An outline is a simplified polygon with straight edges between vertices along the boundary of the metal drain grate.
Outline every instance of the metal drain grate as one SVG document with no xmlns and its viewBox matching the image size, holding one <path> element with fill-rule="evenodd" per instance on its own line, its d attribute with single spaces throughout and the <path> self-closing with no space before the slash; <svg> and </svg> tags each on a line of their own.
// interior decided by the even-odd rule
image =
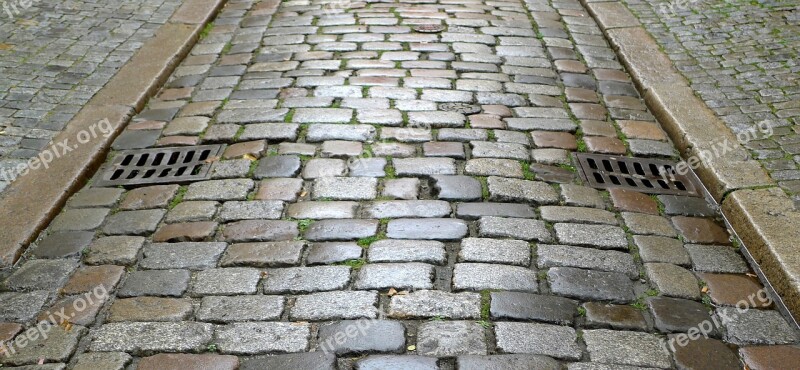
<svg viewBox="0 0 800 370">
<path fill-rule="evenodd" d="M 619 188 L 637 191 L 645 193 L 701 196 L 699 189 L 694 180 L 694 174 L 689 170 L 684 174 L 678 174 L 675 169 L 677 164 L 673 161 L 647 158 L 640 158 L 581 153 L 576 153 L 581 177 L 593 188 Z"/>
<path fill-rule="evenodd" d="M 447 111 L 460 113 L 466 115 L 470 115 L 480 113 L 482 110 L 481 106 L 477 105 L 462 103 L 443 103 L 439 105 L 439 109 L 443 111 Z"/>
<path fill-rule="evenodd" d="M 184 183 L 207 179 L 211 165 L 210 159 L 220 156 L 224 145 L 204 145 L 203 146 L 177 147 L 120 151 L 114 158 L 113 162 L 102 170 L 100 177 L 92 184 L 96 187 L 126 186 L 167 183 Z"/>
</svg>

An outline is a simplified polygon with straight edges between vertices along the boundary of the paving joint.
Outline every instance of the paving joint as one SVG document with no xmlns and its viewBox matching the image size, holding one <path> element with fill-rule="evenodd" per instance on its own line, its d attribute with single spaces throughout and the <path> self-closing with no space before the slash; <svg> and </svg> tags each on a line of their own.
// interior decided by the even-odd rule
<svg viewBox="0 0 800 370">
<path fill-rule="evenodd" d="M 800 268 L 797 264 L 797 251 L 792 247 L 800 237 L 795 225 L 800 224 L 800 214 L 791 199 L 766 172 L 757 161 L 751 159 L 732 131 L 694 93 L 688 82 L 678 71 L 664 52 L 623 3 L 615 2 L 595 2 L 588 0 L 580 0 L 598 24 L 623 64 L 629 70 L 635 84 L 642 94 L 647 105 L 675 143 L 684 158 L 702 157 L 703 145 L 713 145 L 721 134 L 727 143 L 734 142 L 733 156 L 716 156 L 695 170 L 698 176 L 716 202 L 721 205 L 721 212 L 732 230 L 736 233 L 768 283 L 773 286 L 793 317 L 800 315 Z"/>
<path fill-rule="evenodd" d="M 122 131 L 134 115 L 142 110 L 147 100 L 155 94 L 197 41 L 204 26 L 211 21 L 227 0 L 189 0 L 184 3 L 156 33 L 76 115 L 54 139 L 53 143 L 75 142 L 76 137 L 90 130 L 94 133 L 95 127 L 100 121 L 107 120 L 111 131 L 109 135 L 92 135 L 91 140 L 74 145 L 67 156 L 55 158 L 47 170 L 31 171 L 10 184 L 0 196 L 0 219 L 7 221 L 0 228 L 0 267 L 8 267 L 14 264 L 26 248 L 60 211 L 69 197 L 82 187 L 105 159 L 111 144 Z"/>
</svg>

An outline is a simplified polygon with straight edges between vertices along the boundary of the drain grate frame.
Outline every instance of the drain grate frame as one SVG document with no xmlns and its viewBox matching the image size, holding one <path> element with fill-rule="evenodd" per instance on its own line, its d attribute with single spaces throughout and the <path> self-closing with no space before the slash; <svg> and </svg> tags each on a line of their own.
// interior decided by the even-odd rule
<svg viewBox="0 0 800 370">
<path fill-rule="evenodd" d="M 618 188 L 652 194 L 684 195 L 689 196 L 702 197 L 701 188 L 698 184 L 694 174 L 687 166 L 687 171 L 683 174 L 677 173 L 676 168 L 678 164 L 674 161 L 654 158 L 632 157 L 586 153 L 575 153 L 578 165 L 579 174 L 590 187 L 604 189 Z"/>
<path fill-rule="evenodd" d="M 111 163 L 104 166 L 93 183 L 92 187 L 112 187 L 116 186 L 133 187 L 140 185 L 175 183 L 181 184 L 208 179 L 214 158 L 220 157 L 225 147 L 224 143 L 209 145 L 126 150 L 117 152 Z"/>
</svg>

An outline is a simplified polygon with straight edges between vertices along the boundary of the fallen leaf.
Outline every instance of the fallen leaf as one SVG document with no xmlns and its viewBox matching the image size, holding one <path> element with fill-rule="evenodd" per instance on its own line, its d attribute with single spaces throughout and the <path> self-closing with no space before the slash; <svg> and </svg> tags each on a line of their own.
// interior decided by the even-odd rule
<svg viewBox="0 0 800 370">
<path fill-rule="evenodd" d="M 706 286 L 704 286 L 701 290 L 702 293 L 707 293 L 709 290 L 710 289 Z"/>
<path fill-rule="evenodd" d="M 267 277 L 268 273 L 266 271 L 262 271 L 260 274 L 261 277 L 264 278 L 262 277 Z"/>
<path fill-rule="evenodd" d="M 756 278 L 757 276 L 757 275 L 750 273 L 746 273 L 747 276 Z"/>
<path fill-rule="evenodd" d="M 245 159 L 252 161 L 256 161 L 257 159 L 256 157 L 250 154 L 246 154 L 242 157 Z"/>
<path fill-rule="evenodd" d="M 397 293 L 396 289 L 392 288 L 390 288 L 387 295 L 390 297 L 394 296 L 396 293 L 397 295 Z"/>
<path fill-rule="evenodd" d="M 72 330 L 73 324 L 67 321 L 62 321 L 60 325 L 60 326 L 64 328 L 64 330 L 68 332 Z"/>
<path fill-rule="evenodd" d="M 300 193 L 300 197 L 302 197 L 306 196 L 307 192 L 308 191 L 303 190 L 305 191 L 303 191 Z"/>
<path fill-rule="evenodd" d="M 415 351 L 416 347 L 415 345 L 411 345 L 407 347 L 407 350 L 410 351 Z"/>
</svg>

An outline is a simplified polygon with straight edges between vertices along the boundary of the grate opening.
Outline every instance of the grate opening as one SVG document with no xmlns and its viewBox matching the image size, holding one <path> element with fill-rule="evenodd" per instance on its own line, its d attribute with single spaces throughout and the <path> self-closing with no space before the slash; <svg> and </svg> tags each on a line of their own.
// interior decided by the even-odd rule
<svg viewBox="0 0 800 370">
<path fill-rule="evenodd" d="M 610 188 L 620 188 L 638 191 L 645 193 L 701 196 L 699 189 L 694 180 L 694 175 L 690 169 L 685 173 L 681 174 L 676 171 L 676 163 L 668 160 L 649 158 L 623 157 L 598 154 L 576 153 L 581 177 L 592 187 L 605 189 Z"/>
<path fill-rule="evenodd" d="M 204 145 L 198 146 L 129 150 L 118 153 L 113 162 L 102 169 L 99 174 L 99 179 L 93 182 L 94 187 L 129 186 L 169 183 L 185 183 L 207 179 L 210 175 L 211 164 L 208 159 L 221 155 L 225 145 Z"/>
</svg>

